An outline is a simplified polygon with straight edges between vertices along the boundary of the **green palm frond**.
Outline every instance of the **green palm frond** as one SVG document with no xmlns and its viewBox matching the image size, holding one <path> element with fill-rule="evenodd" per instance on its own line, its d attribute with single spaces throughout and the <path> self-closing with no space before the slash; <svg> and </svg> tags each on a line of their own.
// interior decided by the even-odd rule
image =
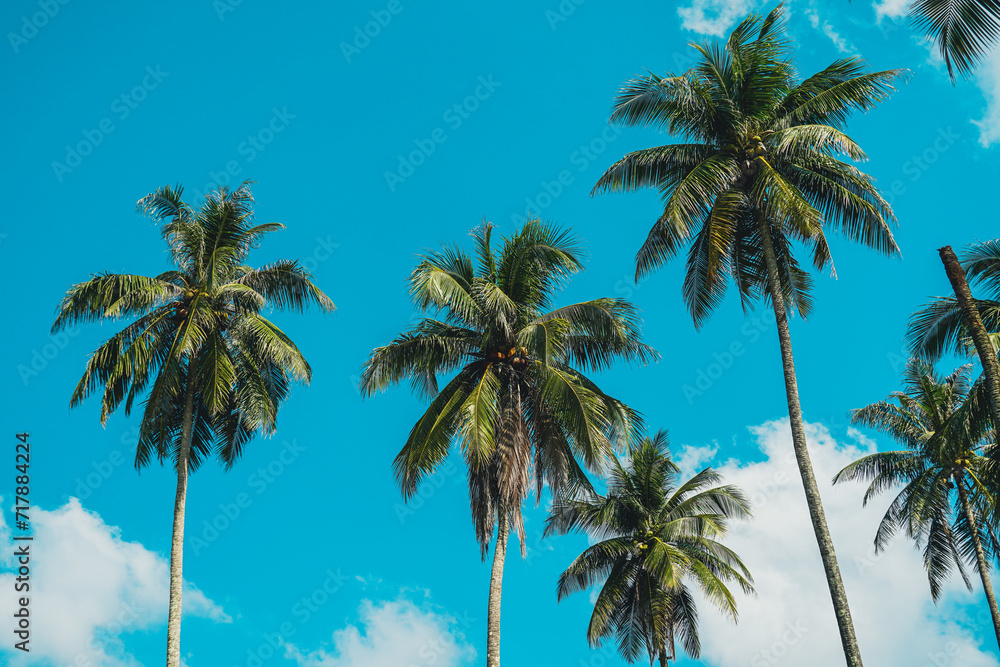
<svg viewBox="0 0 1000 667">
<path fill-rule="evenodd" d="M 597 542 L 577 558 L 560 577 L 557 591 L 559 599 L 575 592 L 601 587 L 596 599 L 587 637 L 593 647 L 614 636 L 623 659 L 634 662 L 644 650 L 654 661 L 677 637 L 692 658 L 700 654 L 696 610 L 687 583 L 695 583 L 709 601 L 736 620 L 736 602 L 727 585 L 734 582 L 748 595 L 754 592 L 752 576 L 740 558 L 716 539 L 726 535 L 730 519 L 750 517 L 750 506 L 743 492 L 734 486 L 717 486 L 722 479 L 711 467 L 678 484 L 679 469 L 669 456 L 667 435 L 663 431 L 630 445 L 625 460 L 612 459 L 607 474 L 607 492 L 602 495 L 590 490 L 555 500 L 547 520 L 545 534 L 584 532 Z"/>
<path fill-rule="evenodd" d="M 914 0 L 908 11 L 917 28 L 933 41 L 944 59 L 950 76 L 954 81 L 956 71 L 965 78 L 971 76 L 977 65 L 989 52 L 1000 36 L 1000 5 L 993 0 L 953 0 L 946 2 L 939 0 Z"/>
</svg>

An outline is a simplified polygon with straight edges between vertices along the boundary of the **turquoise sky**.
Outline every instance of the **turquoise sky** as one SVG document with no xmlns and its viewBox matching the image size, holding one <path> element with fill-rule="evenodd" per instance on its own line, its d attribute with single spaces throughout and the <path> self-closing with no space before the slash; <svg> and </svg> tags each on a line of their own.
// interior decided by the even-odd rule
<svg viewBox="0 0 1000 667">
<path fill-rule="evenodd" d="M 168 267 L 158 228 L 134 212 L 136 201 L 159 186 L 181 182 L 190 202 L 216 186 L 254 178 L 258 219 L 287 224 L 250 258 L 254 265 L 285 257 L 301 259 L 338 306 L 337 313 L 275 316 L 311 361 L 315 380 L 292 391 L 273 438 L 255 440 L 231 473 L 210 462 L 192 477 L 188 499 L 185 577 L 194 587 L 181 639 L 186 666 L 337 666 L 379 664 L 452 666 L 483 663 L 489 564 L 479 560 L 460 460 L 450 461 L 405 508 L 389 465 L 424 406 L 403 386 L 363 402 L 356 389 L 361 363 L 414 317 L 405 281 L 421 250 L 465 239 L 483 217 L 508 234 L 529 214 L 572 227 L 588 248 L 587 268 L 560 296 L 561 303 L 603 296 L 629 297 L 642 309 L 647 339 L 663 356 L 653 367 L 616 369 L 599 377 L 604 388 L 643 412 L 651 429 L 668 428 L 678 456 L 691 465 L 722 465 L 764 501 L 760 522 L 739 529 L 761 589 L 737 630 L 704 605 L 703 660 L 679 664 L 770 665 L 836 640 L 810 533 L 797 527 L 801 489 L 774 471 L 784 457 L 768 445 L 784 436 L 779 419 L 787 414 L 773 320 L 760 310 L 745 317 L 732 298 L 697 332 L 680 300 L 681 261 L 636 286 L 632 258 L 659 211 L 656 193 L 588 196 L 602 170 L 627 151 L 670 140 L 649 130 L 611 128 L 606 121 L 616 88 L 632 75 L 683 69 L 690 60 L 689 40 L 714 39 L 759 3 L 694 0 L 686 4 L 570 0 L 489 4 L 412 0 L 324 3 L 210 0 L 151 3 L 9 0 L 0 9 L 6 209 L 0 228 L 0 258 L 11 281 L 2 293 L 4 433 L 31 432 L 37 591 L 32 656 L 14 655 L 8 631 L 0 632 L 0 655 L 12 664 L 67 666 L 83 654 L 93 665 L 157 665 L 162 659 L 166 622 L 166 572 L 175 479 L 170 468 L 133 469 L 135 419 L 116 413 L 102 429 L 94 400 L 70 412 L 67 403 L 89 353 L 114 331 L 114 325 L 88 326 L 49 336 L 55 308 L 68 286 L 103 271 L 155 274 Z M 902 258 L 889 259 L 833 238 L 836 277 L 816 276 L 816 313 L 792 326 L 802 403 L 822 460 L 833 465 L 859 449 L 892 443 L 848 430 L 846 413 L 897 389 L 906 317 L 924 300 L 949 288 L 935 250 L 998 236 L 994 212 L 984 199 L 997 188 L 1000 68 L 986 62 L 978 79 L 954 84 L 890 3 L 796 0 L 787 4 L 800 72 L 810 73 L 843 56 L 861 54 L 877 69 L 901 67 L 912 71 L 893 99 L 850 123 L 848 132 L 870 155 L 866 166 L 895 207 Z M 859 488 L 831 491 L 832 519 L 850 594 L 870 626 L 859 630 L 863 650 L 918 665 L 940 652 L 973 665 L 998 665 L 989 624 L 977 618 L 981 593 L 956 587 L 937 608 L 931 605 L 916 551 L 903 542 L 882 561 L 866 552 L 879 509 L 861 510 Z M 546 498 L 527 513 L 528 559 L 511 549 L 505 578 L 501 652 L 508 665 L 618 665 L 621 659 L 586 646 L 587 594 L 556 604 L 555 578 L 587 543 L 581 536 L 540 541 Z M 897 594 L 911 603 L 913 621 L 877 627 L 882 602 Z M 12 524 L 13 446 L 0 467 L 5 522 Z M 14 595 L 7 579 L 0 581 L 0 610 Z M 809 627 L 806 639 L 787 640 L 796 622 Z M 798 559 L 786 567 L 776 569 L 772 555 Z"/>
</svg>

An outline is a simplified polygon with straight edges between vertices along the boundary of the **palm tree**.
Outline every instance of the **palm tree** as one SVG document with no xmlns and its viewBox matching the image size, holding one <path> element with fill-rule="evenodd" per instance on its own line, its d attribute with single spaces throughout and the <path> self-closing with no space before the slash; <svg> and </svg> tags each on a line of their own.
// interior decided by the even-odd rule
<svg viewBox="0 0 1000 667">
<path fill-rule="evenodd" d="M 335 309 L 329 298 L 311 282 L 309 273 L 295 261 L 281 260 L 255 270 L 243 262 L 264 235 L 284 227 L 277 223 L 254 224 L 250 185 L 246 181 L 237 190 L 211 192 L 197 211 L 182 200 L 183 187 L 162 187 L 138 202 L 138 211 L 163 224 L 162 233 L 175 267 L 156 276 L 102 273 L 70 288 L 60 304 L 53 331 L 92 321 L 131 319 L 130 323 L 93 352 L 69 403 L 74 408 L 103 385 L 101 424 L 123 403 L 127 417 L 136 399 L 146 394 L 135 459 L 137 470 L 149 464 L 154 455 L 162 462 L 172 460 L 177 476 L 170 563 L 167 666 L 179 667 L 184 517 L 188 475 L 213 453 L 227 470 L 236 462 L 254 433 L 273 434 L 279 405 L 288 395 L 291 380 L 309 383 L 312 370 L 295 344 L 280 329 L 260 314 L 267 307 L 300 311 L 313 302 L 326 312 Z"/>
<path fill-rule="evenodd" d="M 584 531 L 596 542 L 575 559 L 558 580 L 558 600 L 574 592 L 586 590 L 603 581 L 588 628 L 587 637 L 594 648 L 607 638 L 616 635 L 620 654 L 631 664 L 644 650 L 651 662 L 658 658 L 663 667 L 675 658 L 675 639 L 679 639 L 688 656 L 699 658 L 700 641 L 697 629 L 697 610 L 687 582 L 694 581 L 711 601 L 736 621 L 736 603 L 726 584 L 735 580 L 746 593 L 753 593 L 752 576 L 737 555 L 717 540 L 727 533 L 729 519 L 750 517 L 749 501 L 736 486 L 712 486 L 722 479 L 711 467 L 678 484 L 679 469 L 669 456 L 666 432 L 630 445 L 625 463 L 613 459 L 605 496 L 585 488 L 576 496 L 556 500 L 546 523 L 546 534 Z"/>
<path fill-rule="evenodd" d="M 593 193 L 658 188 L 665 208 L 637 254 L 637 280 L 674 257 L 686 243 L 690 245 L 682 294 L 697 328 L 724 299 L 729 276 L 735 282 L 745 311 L 760 297 L 773 308 L 777 323 L 793 446 L 849 667 L 862 665 L 847 599 L 807 449 L 788 324 L 788 311 L 809 315 L 811 279 L 793 255 L 793 241 L 810 249 L 815 268 L 833 267 L 826 232 L 831 229 L 886 254 L 899 252 L 889 226 L 896 219 L 869 177 L 837 156 L 865 159 L 862 149 L 842 131 L 851 111 L 869 109 L 893 91 L 892 83 L 901 71 L 866 72 L 863 61 L 853 58 L 839 60 L 803 81 L 796 82 L 781 5 L 763 19 L 753 13 L 736 27 L 725 45 L 696 45 L 700 61 L 686 72 L 660 77 L 653 74 L 627 82 L 615 102 L 611 122 L 662 128 L 686 142 L 633 151 L 610 167 L 597 183 Z"/>
<path fill-rule="evenodd" d="M 939 358 L 944 351 L 952 351 L 960 354 L 974 348 L 983 368 L 983 376 L 977 390 L 984 394 L 991 410 L 993 423 L 1000 424 L 1000 365 L 997 360 L 993 333 L 1000 331 L 1000 303 L 995 298 L 1000 295 L 1000 239 L 971 245 L 960 262 L 950 246 L 942 247 L 939 252 L 955 296 L 935 298 L 911 317 L 907 334 L 907 340 L 915 354 L 931 360 Z M 988 290 L 994 299 L 979 300 L 973 298 L 968 282 L 969 278 Z"/>
<path fill-rule="evenodd" d="M 656 353 L 642 342 L 637 311 L 626 300 L 603 298 L 550 310 L 555 291 L 582 266 L 576 241 L 569 233 L 537 220 L 529 220 L 495 250 L 492 240 L 493 225 L 485 222 L 473 231 L 477 259 L 450 245 L 424 256 L 410 276 L 410 292 L 418 308 L 430 315 L 387 345 L 374 349 L 364 368 L 360 386 L 365 397 L 409 377 L 417 391 L 433 399 L 392 464 L 405 500 L 413 495 L 422 479 L 445 459 L 453 443 L 458 444 L 468 466 L 470 503 L 476 535 L 484 561 L 495 526 L 497 531 L 488 605 L 487 665 L 499 665 L 499 627 L 502 574 L 509 531 L 516 531 L 524 554 L 524 533 L 521 509 L 533 476 L 537 498 L 546 482 L 554 493 L 589 482 L 578 460 L 590 470 L 598 470 L 616 445 L 626 440 L 640 425 L 639 417 L 619 401 L 603 393 L 583 372 L 608 368 L 616 360 L 649 362 Z M 437 374 L 453 374 L 439 391 Z"/>
<path fill-rule="evenodd" d="M 988 431 L 982 419 L 970 419 L 970 365 L 961 366 L 944 379 L 939 378 L 931 365 L 924 360 L 910 359 L 904 372 L 904 391 L 891 394 L 889 399 L 852 411 L 852 424 L 870 427 L 888 435 L 908 448 L 900 451 L 880 452 L 863 457 L 847 466 L 834 477 L 834 483 L 855 480 L 870 482 L 863 503 L 897 485 L 903 485 L 883 517 L 874 541 L 876 551 L 884 549 L 900 529 L 923 548 L 923 558 L 933 599 L 937 601 L 944 581 L 956 568 L 971 591 L 971 585 L 962 563 L 974 562 L 978 568 L 1000 646 L 1000 614 L 990 581 L 988 560 L 995 556 L 1000 548 L 990 526 L 982 518 L 994 503 L 994 494 L 984 481 L 992 477 L 990 462 L 982 453 L 992 447 L 984 438 Z"/>
</svg>

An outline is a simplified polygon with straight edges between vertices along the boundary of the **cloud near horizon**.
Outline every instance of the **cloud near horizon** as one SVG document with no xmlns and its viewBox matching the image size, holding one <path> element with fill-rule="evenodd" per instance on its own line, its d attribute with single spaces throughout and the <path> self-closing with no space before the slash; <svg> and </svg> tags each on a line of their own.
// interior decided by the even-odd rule
<svg viewBox="0 0 1000 667">
<path fill-rule="evenodd" d="M 792 451 L 788 418 L 750 428 L 764 458 L 754 463 L 731 459 L 716 467 L 727 483 L 738 484 L 752 500 L 754 520 L 735 524 L 725 542 L 739 554 L 753 574 L 759 596 L 752 598 L 735 591 L 741 616 L 736 626 L 700 599 L 702 662 L 713 667 L 800 665 L 815 667 L 843 667 L 843 658 L 829 594 Z M 996 667 L 1000 664 L 990 649 L 993 633 L 979 579 L 971 593 L 955 577 L 937 605 L 932 602 L 919 551 L 904 537 L 899 538 L 877 555 L 871 546 L 875 531 L 892 496 L 887 494 L 862 507 L 862 484 L 831 485 L 832 476 L 857 457 L 875 451 L 875 443 L 856 430 L 849 428 L 847 442 L 837 442 L 823 425 L 807 424 L 808 443 L 865 662 L 875 665 L 962 665 L 966 667 Z M 681 448 L 678 459 L 703 460 L 703 450 L 692 456 Z M 893 448 L 887 441 L 881 449 Z"/>
<path fill-rule="evenodd" d="M 71 498 L 65 505 L 51 512 L 34 506 L 30 513 L 34 538 L 31 543 L 30 608 L 32 621 L 30 655 L 14 649 L 10 640 L 0 645 L 0 657 L 13 667 L 42 664 L 67 665 L 85 664 L 89 667 L 129 667 L 140 664 L 128 652 L 122 639 L 128 633 L 166 625 L 169 590 L 169 561 L 137 542 L 123 541 L 119 528 L 106 524 L 98 513 L 84 509 L 77 498 Z M 190 583 L 185 582 L 184 613 L 223 623 L 233 622 L 223 609 Z M 11 591 L 14 585 L 13 562 L 5 552 L 0 582 L 0 590 Z M 5 619 L 13 619 L 15 601 L 12 595 L 0 596 L 0 614 Z M 10 528 L 0 514 L 0 538 L 10 544 Z M 6 620 L 0 625 L 6 637 L 12 637 L 13 624 Z"/>
<path fill-rule="evenodd" d="M 294 644 L 286 644 L 286 657 L 295 660 L 299 667 L 394 667 L 416 663 L 438 667 L 464 667 L 475 663 L 476 651 L 465 639 L 462 629 L 465 624 L 451 616 L 426 606 L 418 606 L 409 600 L 401 598 L 393 601 L 375 602 L 363 599 L 359 611 L 359 622 L 334 631 L 330 644 L 311 651 L 304 651 Z"/>
</svg>

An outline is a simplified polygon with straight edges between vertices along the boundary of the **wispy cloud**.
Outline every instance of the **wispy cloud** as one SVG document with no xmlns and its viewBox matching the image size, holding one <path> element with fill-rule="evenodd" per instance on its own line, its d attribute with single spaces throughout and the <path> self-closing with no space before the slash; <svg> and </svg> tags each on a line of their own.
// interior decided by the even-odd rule
<svg viewBox="0 0 1000 667">
<path fill-rule="evenodd" d="M 828 38 L 839 52 L 853 55 L 857 54 L 857 50 L 853 45 L 837 32 L 830 22 L 820 17 L 819 13 L 814 0 L 804 12 L 804 14 L 813 28 L 819 31 Z"/>
<path fill-rule="evenodd" d="M 689 6 L 679 7 L 677 11 L 682 20 L 682 28 L 703 35 L 722 37 L 726 35 L 728 31 L 748 14 L 763 4 L 755 0 L 693 0 Z"/>
<path fill-rule="evenodd" d="M 876 13 L 877 20 L 880 21 L 884 18 L 897 19 L 905 16 L 908 12 L 908 8 L 911 0 L 881 0 L 883 1 L 873 3 L 872 6 Z"/>
</svg>

